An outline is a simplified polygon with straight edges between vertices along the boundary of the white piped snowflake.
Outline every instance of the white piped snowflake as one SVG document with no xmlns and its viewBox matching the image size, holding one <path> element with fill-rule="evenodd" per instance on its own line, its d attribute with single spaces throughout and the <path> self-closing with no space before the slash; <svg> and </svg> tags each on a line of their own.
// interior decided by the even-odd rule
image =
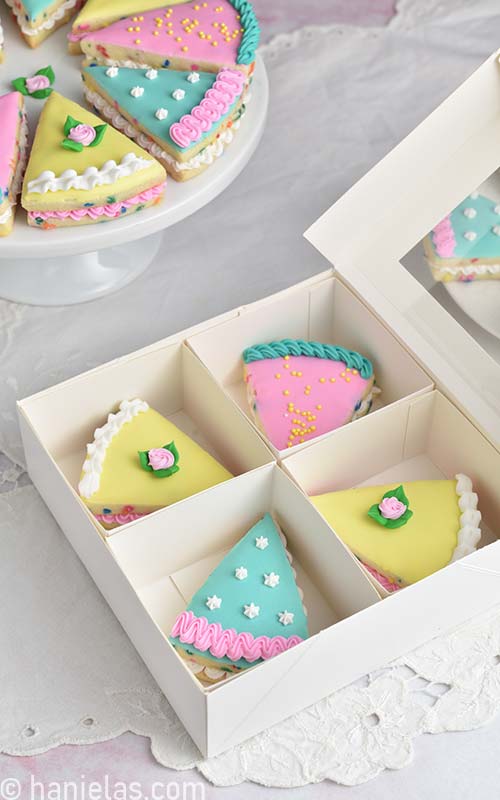
<svg viewBox="0 0 500 800">
<path fill-rule="evenodd" d="M 249 619 L 253 619 L 260 615 L 260 607 L 251 602 L 250 604 L 244 606 L 244 612 L 243 610 L 244 615 L 248 617 Z"/>
<path fill-rule="evenodd" d="M 194 84 L 200 81 L 200 77 L 199 73 L 195 72 L 191 72 L 187 77 L 188 82 Z"/>
<path fill-rule="evenodd" d="M 209 609 L 211 611 L 218 609 L 221 607 L 222 599 L 218 597 L 214 594 L 214 595 L 208 597 L 206 601 L 206 605 Z"/>
<path fill-rule="evenodd" d="M 130 91 L 131 96 L 135 97 L 133 98 L 138 98 L 143 96 L 144 92 L 144 88 L 140 86 L 134 86 Z"/>
<path fill-rule="evenodd" d="M 172 92 L 172 96 L 175 100 L 179 101 L 184 99 L 185 95 L 185 91 L 181 89 L 177 89 Z"/>
<path fill-rule="evenodd" d="M 235 569 L 235 576 L 238 580 L 242 580 L 246 579 L 248 575 L 248 571 L 244 566 L 240 566 Z"/>
<path fill-rule="evenodd" d="M 286 626 L 293 623 L 294 619 L 294 613 L 293 613 L 286 610 L 282 612 L 279 612 L 278 617 L 279 622 L 283 625 Z"/>
<path fill-rule="evenodd" d="M 473 231 L 468 231 L 464 233 L 464 238 L 468 240 L 469 241 L 473 241 L 477 238 L 477 234 Z"/>
<path fill-rule="evenodd" d="M 280 577 L 277 573 L 272 572 L 268 574 L 264 574 L 264 584 L 269 587 L 274 588 L 278 585 L 280 581 Z"/>
<path fill-rule="evenodd" d="M 111 78 L 115 78 L 118 74 L 119 71 L 117 66 L 110 66 L 106 71 L 106 75 Z"/>
<path fill-rule="evenodd" d="M 269 542 L 268 538 L 263 536 L 258 536 L 255 541 L 255 544 L 258 549 L 263 550 L 267 548 L 269 544 Z"/>
</svg>

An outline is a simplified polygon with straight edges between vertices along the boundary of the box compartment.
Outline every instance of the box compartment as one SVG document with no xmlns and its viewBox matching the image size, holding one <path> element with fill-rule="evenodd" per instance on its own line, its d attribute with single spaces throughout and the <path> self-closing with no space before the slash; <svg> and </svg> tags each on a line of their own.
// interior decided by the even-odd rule
<svg viewBox="0 0 500 800">
<path fill-rule="evenodd" d="M 376 418 L 367 416 L 350 432 L 341 428 L 330 437 L 284 460 L 283 465 L 285 470 L 308 496 L 332 491 L 394 482 L 395 486 L 406 481 L 451 478 L 460 472 L 468 475 L 479 498 L 478 506 L 482 515 L 480 548 L 486 548 L 481 553 L 486 566 L 488 559 L 488 546 L 500 538 L 500 495 L 498 481 L 500 473 L 500 454 L 459 410 L 441 394 L 436 391 L 382 411 Z M 382 596 L 387 596 L 388 592 L 376 582 L 374 584 Z M 460 564 L 467 564 L 467 556 Z"/>
<path fill-rule="evenodd" d="M 305 339 L 340 345 L 358 351 L 372 361 L 377 384 L 382 390 L 375 400 L 372 415 L 379 409 L 399 402 L 407 397 L 431 390 L 433 386 L 432 381 L 389 331 L 347 287 L 330 273 L 326 273 L 315 283 L 309 282 L 243 308 L 238 316 L 188 338 L 187 343 L 209 370 L 219 385 L 251 421 L 257 431 L 249 405 L 243 375 L 242 352 L 246 347 L 285 338 Z M 310 442 L 296 445 L 288 450 L 279 451 L 266 439 L 276 457 L 307 447 Z M 320 439 L 331 435 L 326 433 Z"/>
<path fill-rule="evenodd" d="M 76 492 L 86 451 L 86 444 L 93 440 L 94 430 L 105 422 L 108 412 L 116 410 L 121 400 L 139 397 L 174 423 L 215 457 L 235 476 L 273 461 L 273 456 L 244 416 L 218 387 L 201 363 L 178 337 L 176 341 L 169 340 L 83 374 L 24 401 L 20 404 L 21 415 L 28 416 L 40 442 L 64 479 L 64 491 L 71 494 L 73 500 L 85 507 Z M 107 531 L 87 512 L 104 536 L 115 532 Z"/>
</svg>

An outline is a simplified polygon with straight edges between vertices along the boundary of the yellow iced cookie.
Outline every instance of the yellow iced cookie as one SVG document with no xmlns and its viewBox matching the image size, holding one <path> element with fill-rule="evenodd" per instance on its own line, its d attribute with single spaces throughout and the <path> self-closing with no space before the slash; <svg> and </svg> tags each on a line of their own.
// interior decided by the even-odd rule
<svg viewBox="0 0 500 800">
<path fill-rule="evenodd" d="M 481 536 L 479 527 L 481 515 L 477 508 L 477 495 L 473 492 L 471 480 L 466 475 L 457 475 L 455 480 L 435 480 L 408 482 L 399 487 L 395 484 L 382 486 L 364 487 L 312 496 L 311 500 L 337 534 L 360 560 L 380 577 L 400 586 L 411 584 L 435 572 L 455 560 L 474 551 Z"/>
<path fill-rule="evenodd" d="M 84 463 L 78 490 L 86 505 L 103 525 L 109 528 L 132 521 L 156 510 L 181 500 L 231 478 L 231 474 L 199 445 L 167 419 L 149 407 L 147 403 L 139 399 L 122 401 L 118 412 L 109 415 L 105 424 L 95 431 L 93 442 L 87 446 L 87 456 Z"/>
<path fill-rule="evenodd" d="M 49 229 L 55 227 L 101 222 L 130 214 L 161 201 L 164 192 L 166 176 L 165 170 L 151 155 L 90 112 L 57 93 L 52 92 L 41 113 L 25 177 L 22 196 L 22 205 L 28 212 L 28 221 L 31 226 Z"/>
</svg>

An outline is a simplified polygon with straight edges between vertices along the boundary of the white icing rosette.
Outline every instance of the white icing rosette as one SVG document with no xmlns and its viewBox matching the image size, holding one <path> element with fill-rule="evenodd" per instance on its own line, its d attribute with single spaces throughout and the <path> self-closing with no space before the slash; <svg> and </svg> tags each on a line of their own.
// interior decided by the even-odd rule
<svg viewBox="0 0 500 800">
<path fill-rule="evenodd" d="M 481 514 L 477 507 L 478 503 L 478 496 L 473 490 L 472 482 L 469 477 L 463 474 L 456 474 L 456 492 L 459 498 L 458 503 L 461 511 L 460 524 L 460 529 L 457 536 L 457 545 L 453 553 L 451 561 L 455 561 L 474 552 L 476 549 L 481 537 L 480 523 L 481 521 Z"/>
</svg>

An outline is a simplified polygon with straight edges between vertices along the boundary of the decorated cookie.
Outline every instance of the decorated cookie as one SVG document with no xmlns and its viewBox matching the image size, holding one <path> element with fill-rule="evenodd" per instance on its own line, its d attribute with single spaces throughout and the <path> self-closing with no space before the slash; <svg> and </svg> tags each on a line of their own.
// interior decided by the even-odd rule
<svg viewBox="0 0 500 800">
<path fill-rule="evenodd" d="M 231 142 L 241 114 L 245 77 L 241 71 L 234 69 L 223 69 L 215 73 L 144 68 L 138 69 L 98 66 L 83 68 L 84 90 L 88 103 L 112 124 L 136 140 L 157 159 L 176 180 L 187 180 L 203 171 L 224 152 L 226 145 Z"/>
<path fill-rule="evenodd" d="M 237 68 L 248 74 L 252 71 L 256 48 L 259 40 L 259 26 L 249 0 L 212 0 L 201 2 L 194 1 L 180 5 L 163 7 L 126 17 L 100 30 L 92 32 L 80 40 L 81 49 L 90 59 L 102 64 L 115 64 L 121 66 L 145 65 L 157 68 L 214 72 L 219 72 L 221 68 Z"/>
<path fill-rule="evenodd" d="M 177 618 L 171 632 L 170 640 L 200 680 L 209 683 L 221 680 L 229 674 L 244 670 L 295 646 L 308 637 L 307 619 L 302 600 L 302 592 L 297 586 L 291 557 L 286 548 L 286 539 L 270 515 L 266 514 L 228 553 L 193 597 L 185 610 Z"/>
<path fill-rule="evenodd" d="M 164 194 L 166 176 L 164 168 L 148 153 L 93 114 L 53 91 L 42 110 L 24 182 L 22 204 L 27 211 L 29 225 L 43 229 L 107 221 L 128 215 L 160 202 Z"/>
<path fill-rule="evenodd" d="M 132 521 L 231 478 L 231 474 L 199 445 L 167 419 L 149 407 L 147 403 L 139 399 L 124 400 L 116 413 L 109 414 L 106 423 L 95 431 L 92 443 L 87 446 L 87 452 L 78 489 L 83 501 L 105 528 L 112 528 Z"/>
<path fill-rule="evenodd" d="M 74 20 L 71 32 L 68 36 L 69 48 L 70 53 L 76 54 L 81 53 L 80 40 L 86 35 L 93 31 L 103 28 L 120 19 L 129 15 L 138 15 L 150 10 L 158 8 L 161 0 L 113 0 L 87 0 L 83 8 Z M 185 0 L 163 0 L 162 6 L 175 5 Z"/>
<path fill-rule="evenodd" d="M 77 12 L 85 0 L 5 0 L 6 4 L 10 7 L 19 27 L 21 34 L 29 45 L 35 48 L 51 34 L 69 20 L 73 14 Z"/>
<path fill-rule="evenodd" d="M 0 97 L 0 236 L 7 236 L 12 230 L 17 199 L 21 189 L 22 179 L 27 157 L 27 126 L 23 96 L 17 92 L 12 92 Z"/>
<path fill-rule="evenodd" d="M 313 503 L 338 535 L 374 576 L 389 592 L 416 582 L 475 550 L 481 536 L 480 526 L 481 515 L 477 508 L 478 499 L 467 476 L 460 474 L 453 480 L 435 480 L 406 482 L 402 485 L 373 486 L 328 493 L 311 497 Z"/>
<path fill-rule="evenodd" d="M 455 280 L 468 282 L 477 279 L 500 279 L 500 202 L 475 191 L 436 226 L 424 241 L 425 252 L 435 280 L 444 282 Z"/>
<path fill-rule="evenodd" d="M 277 449 L 282 450 L 307 441 L 339 427 L 368 413 L 371 408 L 374 394 L 378 391 L 374 386 L 374 374 L 371 362 L 359 353 L 337 346 L 301 340 L 284 339 L 280 341 L 255 345 L 246 349 L 243 354 L 244 375 L 249 403 L 259 427 Z"/>
</svg>

